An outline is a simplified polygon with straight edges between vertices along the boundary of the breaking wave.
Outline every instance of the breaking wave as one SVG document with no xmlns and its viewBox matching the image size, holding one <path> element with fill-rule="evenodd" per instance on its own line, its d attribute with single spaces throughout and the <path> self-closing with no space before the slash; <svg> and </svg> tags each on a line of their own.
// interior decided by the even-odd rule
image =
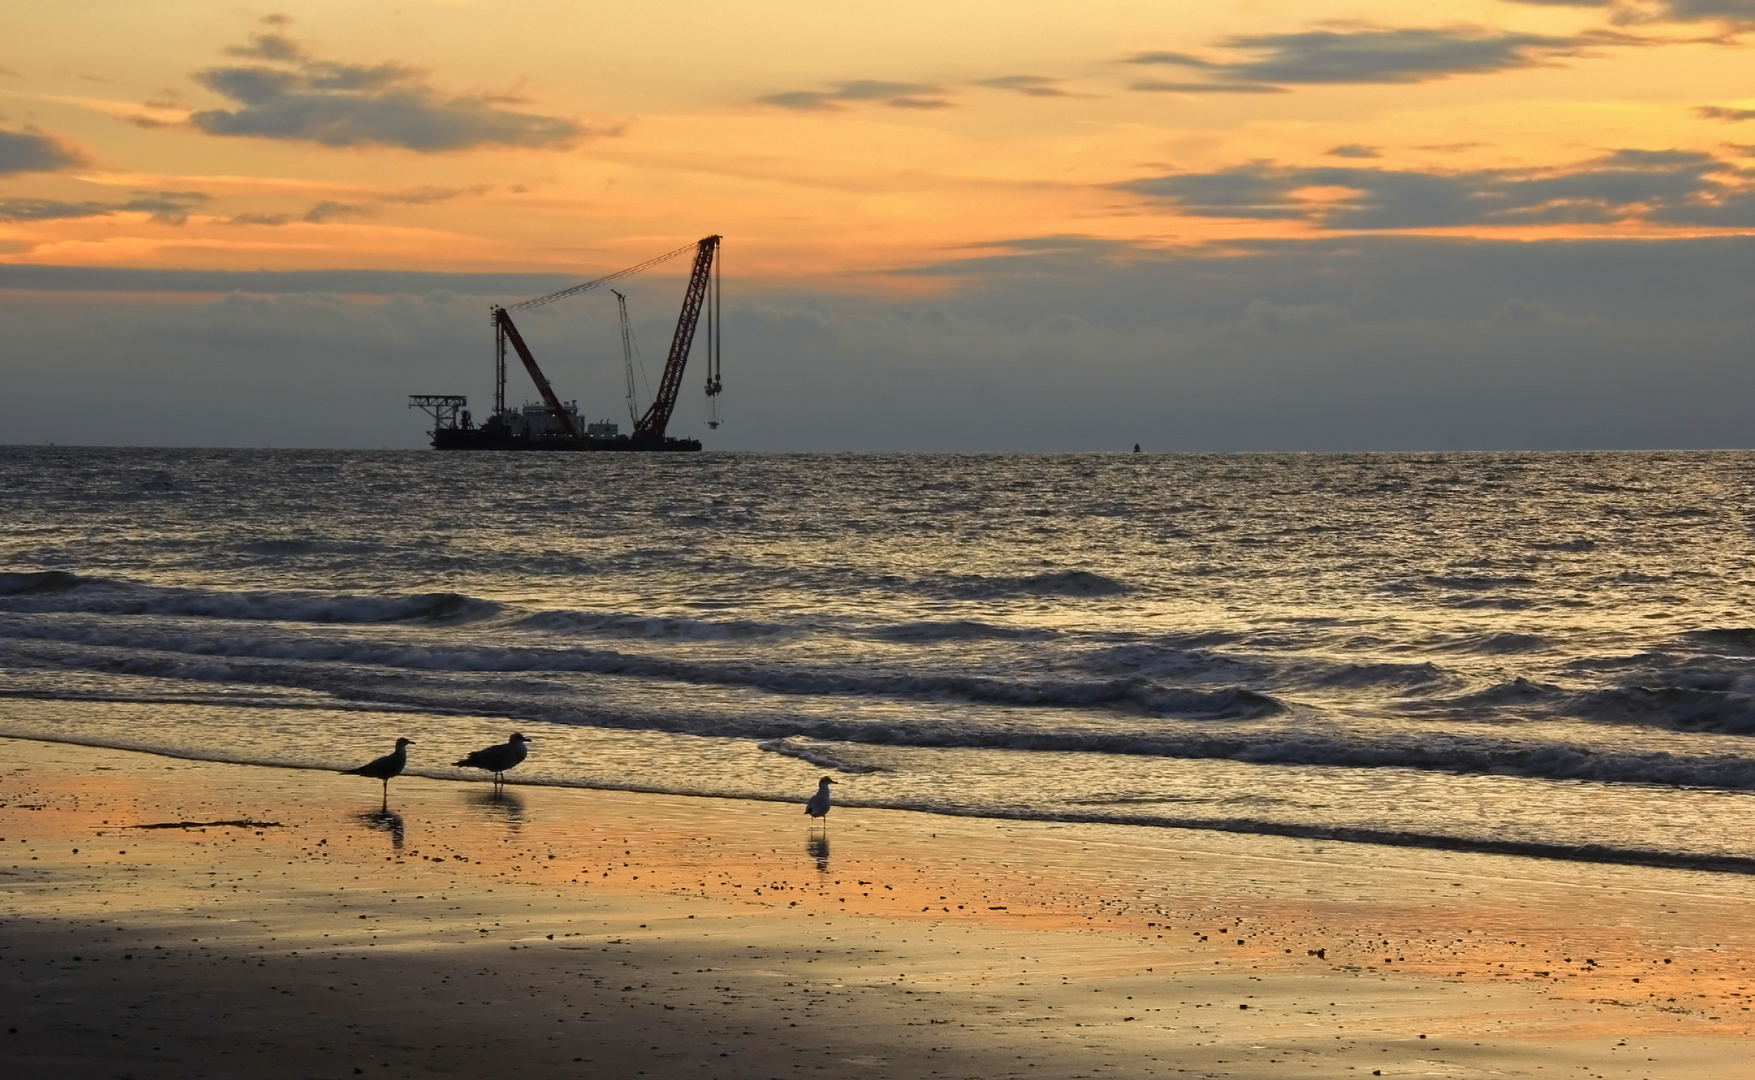
<svg viewBox="0 0 1755 1080">
<path fill-rule="evenodd" d="M 32 573 L 0 573 L 0 596 L 13 596 L 63 592 L 85 584 L 92 579 L 83 578 L 78 575 L 61 571 L 48 571 Z"/>
<path fill-rule="evenodd" d="M 184 634 L 171 627 L 134 630 L 110 626 L 0 622 L 0 638 L 65 642 L 108 649 L 138 650 L 123 661 L 132 671 L 178 677 L 190 654 L 201 656 L 203 666 L 224 658 L 235 668 L 248 661 L 297 661 L 431 672 L 586 673 L 643 677 L 695 684 L 754 688 L 779 694 L 941 698 L 1021 706 L 1105 707 L 1200 719 L 1256 719 L 1281 713 L 1286 706 L 1266 694 L 1235 688 L 1212 691 L 1167 687 L 1140 678 L 1097 680 L 1054 679 L 1026 680 L 977 675 L 818 669 L 759 661 L 709 662 L 606 650 L 411 644 L 406 642 L 228 635 Z M 312 678 L 301 671 L 254 670 L 238 677 L 270 681 Z"/>
</svg>

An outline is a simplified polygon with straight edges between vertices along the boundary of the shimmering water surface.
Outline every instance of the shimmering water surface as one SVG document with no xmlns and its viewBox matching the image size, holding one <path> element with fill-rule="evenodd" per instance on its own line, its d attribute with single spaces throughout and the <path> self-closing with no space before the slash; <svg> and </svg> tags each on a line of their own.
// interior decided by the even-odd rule
<svg viewBox="0 0 1755 1080">
<path fill-rule="evenodd" d="M 1157 456 L 597 455 L 67 449 L 0 447 L 0 732 L 229 760 L 343 768 L 384 752 L 399 734 L 416 739 L 411 771 L 445 777 L 461 753 L 520 730 L 534 741 L 517 781 L 802 800 L 828 770 L 844 802 L 964 813 L 1224 827 L 1700 864 L 1755 857 L 1754 453 Z"/>
</svg>

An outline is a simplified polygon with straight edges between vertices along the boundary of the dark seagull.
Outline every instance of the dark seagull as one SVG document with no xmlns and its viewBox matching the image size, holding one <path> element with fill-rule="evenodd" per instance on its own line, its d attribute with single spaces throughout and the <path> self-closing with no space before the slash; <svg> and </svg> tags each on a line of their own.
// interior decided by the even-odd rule
<svg viewBox="0 0 1755 1080">
<path fill-rule="evenodd" d="M 837 782 L 828 777 L 822 777 L 817 791 L 808 801 L 804 810 L 811 819 L 823 819 L 826 826 L 826 816 L 832 805 L 832 795 L 829 787 Z"/>
<path fill-rule="evenodd" d="M 531 741 L 521 734 L 513 733 L 506 743 L 492 746 L 475 751 L 453 764 L 458 767 L 471 767 L 493 772 L 496 785 L 503 783 L 503 773 L 524 761 L 527 755 L 527 744 Z"/>
<path fill-rule="evenodd" d="M 414 743 L 406 737 L 397 739 L 394 751 L 357 768 L 343 771 L 344 775 L 360 775 L 380 779 L 383 783 L 384 805 L 387 809 L 387 785 L 389 779 L 401 774 L 405 769 L 407 761 L 407 747 Z"/>
</svg>

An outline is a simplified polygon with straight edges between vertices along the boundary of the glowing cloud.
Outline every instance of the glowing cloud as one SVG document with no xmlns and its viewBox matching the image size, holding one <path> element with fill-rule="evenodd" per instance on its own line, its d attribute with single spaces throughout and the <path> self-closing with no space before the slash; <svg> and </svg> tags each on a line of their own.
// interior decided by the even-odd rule
<svg viewBox="0 0 1755 1080">
<path fill-rule="evenodd" d="M 504 109 L 504 99 L 481 95 L 448 97 L 424 83 L 418 70 L 391 63 L 361 65 L 313 59 L 302 46 L 279 33 L 253 35 L 249 45 L 228 48 L 230 55 L 263 60 L 269 64 L 215 67 L 195 73 L 194 80 L 239 107 L 192 112 L 188 122 L 209 135 L 276 139 L 340 147 L 391 146 L 430 154 L 492 145 L 564 149 L 589 135 L 601 135 L 571 120 Z"/>
</svg>

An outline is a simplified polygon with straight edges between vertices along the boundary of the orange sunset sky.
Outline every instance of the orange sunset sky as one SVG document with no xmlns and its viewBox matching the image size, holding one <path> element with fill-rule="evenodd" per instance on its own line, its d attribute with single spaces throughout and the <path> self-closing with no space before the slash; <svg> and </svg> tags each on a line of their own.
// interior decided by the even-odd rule
<svg viewBox="0 0 1755 1080">
<path fill-rule="evenodd" d="M 45 276 L 51 271 L 382 271 L 536 276 L 500 290 L 514 296 L 619 268 L 712 232 L 725 234 L 729 298 L 767 295 L 769 323 L 812 302 L 841 319 L 850 303 L 947 303 L 944 318 L 1021 335 L 1021 312 L 1078 319 L 1080 330 L 1128 337 L 1068 353 L 1173 365 L 1216 355 L 1189 320 L 1250 330 L 1250 304 L 1270 304 L 1270 330 L 1340 311 L 1349 334 L 1382 317 L 1343 297 L 1281 294 L 1255 283 L 1202 310 L 1154 319 L 1146 286 L 1126 314 L 1103 311 L 1129 283 L 1099 285 L 1065 265 L 1074 254 L 1105 275 L 1143 264 L 1152 273 L 1246 255 L 1253 282 L 1285 278 L 1322 246 L 1357 241 L 1349 253 L 1422 250 L 1435 266 L 1464 239 L 1506 253 L 1596 251 L 1638 261 L 1624 241 L 1662 241 L 1674 255 L 1742 241 L 1755 225 L 1755 0 L 1146 3 L 943 0 L 862 5 L 818 2 L 306 2 L 257 7 L 165 0 L 10 4 L 0 39 L 0 293 L 60 290 L 55 306 L 138 288 L 173 307 L 195 288 Z M 1506 293 L 1471 320 L 1536 309 L 1548 325 L 1588 304 L 1624 308 L 1601 291 L 1594 301 Z M 1067 277 L 1063 312 L 1005 284 L 1045 273 Z M 1008 348 L 989 339 L 943 358 L 1003 363 Z M 851 364 L 908 351 L 896 341 L 852 348 Z M 6 442 L 48 437 L 26 423 Z M 120 352 L 86 341 L 78 356 Z M 72 350 L 63 332 L 41 347 Z"/>
</svg>

